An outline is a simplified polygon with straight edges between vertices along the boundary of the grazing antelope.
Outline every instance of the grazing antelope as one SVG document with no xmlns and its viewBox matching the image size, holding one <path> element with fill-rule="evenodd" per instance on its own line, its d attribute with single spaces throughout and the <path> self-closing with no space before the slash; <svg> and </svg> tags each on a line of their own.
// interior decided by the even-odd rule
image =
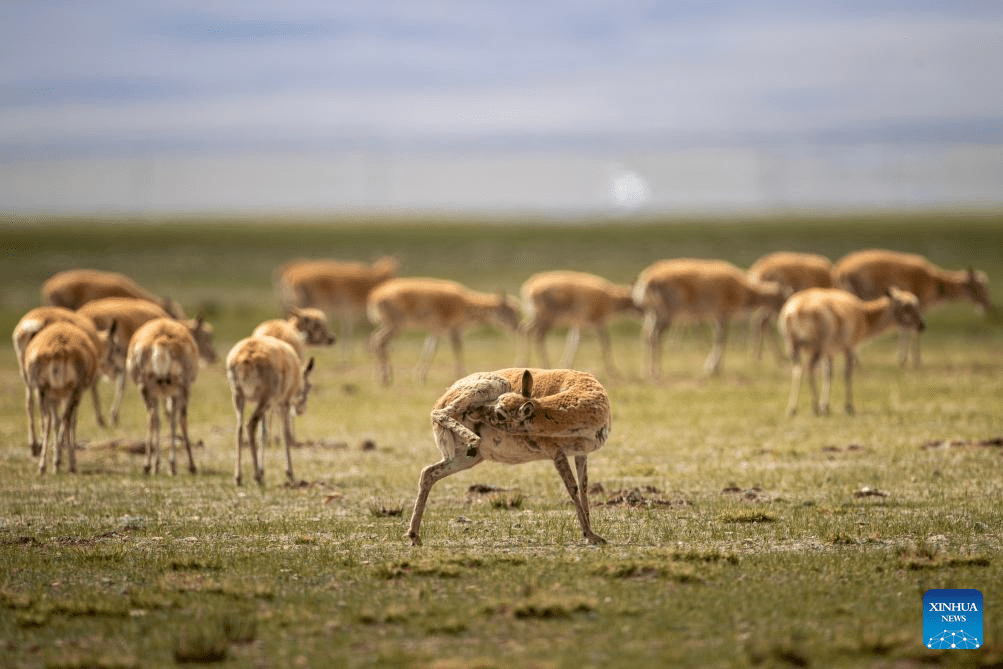
<svg viewBox="0 0 1003 669">
<path fill-rule="evenodd" d="M 291 418 L 304 412 L 311 385 L 308 379 L 315 363 L 312 357 L 302 369 L 300 357 L 290 344 L 275 337 L 261 335 L 242 339 L 232 348 L 226 359 L 227 377 L 231 390 L 237 420 L 236 431 L 235 484 L 242 485 L 241 453 L 245 442 L 249 444 L 255 479 L 259 485 L 264 485 L 264 449 L 268 440 L 267 415 L 270 410 L 282 416 L 286 456 L 286 475 L 290 483 L 295 482 L 290 449 L 295 443 Z M 257 406 L 247 422 L 245 433 L 244 410 L 246 401 L 257 402 Z M 256 438 L 259 423 L 262 427 L 261 455 L 259 459 Z"/>
<path fill-rule="evenodd" d="M 413 545 L 420 545 L 419 527 L 431 487 L 442 478 L 470 468 L 485 460 L 509 464 L 518 464 L 535 460 L 552 460 L 574 504 L 583 535 L 591 545 L 606 542 L 591 529 L 588 495 L 587 456 L 601 447 L 608 438 L 611 425 L 610 405 L 606 391 L 594 376 L 580 371 L 514 368 L 473 374 L 457 381 L 435 402 L 431 415 L 434 439 L 443 459 L 421 470 L 418 492 L 407 535 Z M 577 483 L 568 461 L 568 456 L 574 456 L 578 477 Z"/>
<path fill-rule="evenodd" d="M 20 375 L 26 386 L 25 408 L 27 417 L 29 446 L 32 453 L 37 454 L 42 445 L 38 442 L 35 421 L 35 393 L 27 382 L 27 374 L 24 362 L 24 353 L 29 342 L 46 327 L 54 323 L 61 322 L 71 323 L 86 333 L 97 351 L 100 366 L 106 365 L 107 345 L 108 333 L 99 333 L 90 320 L 66 308 L 53 306 L 45 306 L 32 309 L 23 316 L 14 328 L 12 338 Z M 98 425 L 104 427 L 105 423 L 100 406 L 97 383 L 91 384 L 93 402 Z"/>
<path fill-rule="evenodd" d="M 176 476 L 175 440 L 179 429 L 187 452 L 190 472 L 194 474 L 197 470 L 193 457 L 188 432 L 187 409 L 191 386 L 197 378 L 199 367 L 199 352 L 195 339 L 186 325 L 171 318 L 156 318 L 145 323 L 137 329 L 130 342 L 127 359 L 127 369 L 131 379 L 140 389 L 148 414 L 145 473 L 158 473 L 160 464 L 160 401 L 164 402 L 164 410 L 170 421 L 170 472 Z"/>
<path fill-rule="evenodd" d="M 89 269 L 74 269 L 57 273 L 44 282 L 42 288 L 43 303 L 75 310 L 93 300 L 109 297 L 123 297 L 141 299 L 159 305 L 174 318 L 185 318 L 180 305 L 168 298 L 160 298 L 140 286 L 132 279 L 121 273 Z"/>
<path fill-rule="evenodd" d="M 788 293 L 776 283 L 752 281 L 741 269 L 726 261 L 683 258 L 656 262 L 642 271 L 633 287 L 634 304 L 644 312 L 643 337 L 648 349 L 649 375 L 657 379 L 660 373 L 661 335 L 677 318 L 711 320 L 715 328 L 714 346 L 704 365 L 705 372 L 715 374 L 719 372 L 729 321 L 735 316 L 762 308 L 779 310 Z"/>
<path fill-rule="evenodd" d="M 280 319 L 266 321 L 257 326 L 251 336 L 271 336 L 281 339 L 292 346 L 301 360 L 305 356 L 306 346 L 328 346 L 335 343 L 335 337 L 328 332 L 325 314 L 321 310 L 314 308 L 305 308 L 291 307 L 290 312 L 290 317 L 284 320 Z"/>
<path fill-rule="evenodd" d="M 564 368 L 571 367 L 580 342 L 581 329 L 586 326 L 596 331 L 606 372 L 611 375 L 617 374 L 613 361 L 607 323 L 612 318 L 623 313 L 640 314 L 640 310 L 634 305 L 630 286 L 619 286 L 593 274 L 571 271 L 552 271 L 534 274 L 522 284 L 521 293 L 525 317 L 519 328 L 523 336 L 523 353 L 521 362 L 528 362 L 532 342 L 536 343 L 542 366 L 551 367 L 545 344 L 545 337 L 549 329 L 555 326 L 569 326 L 565 349 L 558 366 Z"/>
<path fill-rule="evenodd" d="M 251 336 L 256 337 L 267 336 L 277 338 L 292 346 L 301 361 L 305 358 L 307 345 L 332 345 L 336 338 L 328 332 L 325 314 L 318 309 L 293 307 L 289 318 L 285 320 L 277 319 L 266 321 L 256 327 Z M 267 440 L 269 431 L 267 414 L 261 418 L 262 450 Z"/>
<path fill-rule="evenodd" d="M 126 361 L 131 340 L 137 330 L 148 321 L 158 318 L 170 317 L 166 310 L 150 302 L 133 298 L 113 298 L 96 299 L 82 306 L 77 313 L 90 319 L 99 331 L 106 331 L 113 322 L 117 324 L 116 333 L 108 338 L 107 365 L 104 372 L 115 384 L 115 392 L 110 411 L 111 425 L 117 425 L 120 409 L 125 387 Z M 212 340 L 212 327 L 200 317 L 181 321 L 194 337 L 200 356 L 208 363 L 214 362 L 217 356 Z"/>
<path fill-rule="evenodd" d="M 305 308 L 310 307 L 321 309 L 328 317 L 338 319 L 343 349 L 347 357 L 354 328 L 366 319 L 366 308 L 368 295 L 375 287 L 396 276 L 399 269 L 399 261 L 392 257 L 381 257 L 370 265 L 357 262 L 326 259 L 301 259 L 292 261 L 277 268 L 274 273 L 274 280 L 283 308 L 289 313 L 293 307 Z"/>
<path fill-rule="evenodd" d="M 751 265 L 747 273 L 750 279 L 756 282 L 773 282 L 778 284 L 790 294 L 814 287 L 825 288 L 832 287 L 832 262 L 824 256 L 816 254 L 782 251 L 764 255 Z M 770 322 L 778 316 L 780 307 L 774 309 L 759 309 L 752 318 L 752 343 L 755 359 L 761 359 L 764 339 Z M 781 357 L 781 349 L 777 339 L 771 338 L 771 343 L 778 357 Z"/>
<path fill-rule="evenodd" d="M 426 331 L 428 335 L 415 372 L 419 382 L 424 382 L 440 337 L 448 332 L 453 349 L 458 377 L 464 374 L 461 333 L 463 328 L 473 323 L 493 322 L 513 332 L 518 328 L 518 314 L 513 301 L 502 292 L 494 295 L 473 291 L 456 282 L 429 278 L 401 278 L 390 280 L 375 288 L 370 295 L 368 305 L 369 318 L 377 327 L 370 339 L 371 347 L 377 358 L 378 371 L 385 386 L 392 382 L 392 371 L 387 352 L 387 342 L 404 328 L 411 327 Z"/>
<path fill-rule="evenodd" d="M 792 296 L 782 309 L 778 323 L 794 365 L 787 413 L 792 416 L 796 411 L 801 380 L 807 367 L 813 407 L 817 414 L 828 414 L 831 390 L 834 354 L 841 353 L 845 356 L 844 378 L 846 389 L 845 409 L 847 414 L 853 414 L 852 387 L 852 375 L 855 359 L 855 349 L 863 340 L 874 336 L 895 324 L 921 333 L 925 327 L 918 300 L 912 293 L 891 287 L 887 295 L 873 300 L 865 301 L 846 291 L 836 288 L 815 288 L 802 291 Z M 825 375 L 822 396 L 819 400 L 815 382 L 815 367 L 822 357 L 825 361 Z M 808 353 L 808 360 L 802 361 L 801 352 Z"/>
<path fill-rule="evenodd" d="M 24 352 L 25 380 L 30 392 L 37 392 L 43 427 L 43 437 L 39 462 L 39 475 L 45 474 L 47 454 L 50 444 L 54 447 L 54 471 L 59 472 L 63 450 L 67 450 L 70 472 L 76 472 L 76 414 L 82 394 L 96 381 L 98 370 L 98 352 L 88 333 L 69 322 L 56 322 L 43 329 L 27 343 Z"/>
<path fill-rule="evenodd" d="M 850 253 L 837 262 L 833 271 L 834 285 L 867 300 L 879 297 L 891 286 L 911 292 L 918 298 L 921 311 L 925 312 L 928 308 L 942 302 L 964 299 L 971 300 L 981 311 L 988 311 L 992 309 L 988 294 L 988 279 L 985 273 L 971 269 L 951 271 L 940 268 L 921 255 L 885 250 L 871 249 Z M 910 347 L 914 366 L 920 366 L 920 344 L 918 334 L 915 330 L 902 330 L 898 358 L 899 364 L 904 366 L 908 360 Z"/>
</svg>

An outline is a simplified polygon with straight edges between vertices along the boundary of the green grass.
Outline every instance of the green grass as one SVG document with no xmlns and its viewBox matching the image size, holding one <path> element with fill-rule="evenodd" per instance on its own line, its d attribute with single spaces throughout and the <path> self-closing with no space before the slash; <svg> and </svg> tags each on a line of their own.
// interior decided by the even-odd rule
<svg viewBox="0 0 1003 669">
<path fill-rule="evenodd" d="M 896 338 L 884 336 L 862 346 L 855 383 L 857 416 L 844 416 L 838 374 L 831 417 L 784 416 L 790 372 L 772 360 L 751 361 L 744 326 L 735 325 L 720 378 L 699 375 L 710 338 L 699 327 L 666 344 L 663 383 L 643 381 L 637 322 L 620 321 L 614 329 L 614 354 L 625 378 L 602 379 L 595 338 L 584 337 L 578 367 L 597 371 L 610 392 L 614 414 L 611 440 L 589 460 L 594 528 L 609 545 L 587 548 L 558 475 L 545 461 L 514 467 L 485 464 L 436 484 L 422 526 L 423 548 L 412 548 L 403 538 L 421 467 L 437 459 L 428 418 L 430 406 L 453 379 L 449 347 L 441 350 L 423 387 L 409 380 L 422 337 L 410 335 L 391 344 L 398 385 L 383 389 L 361 344 L 346 364 L 338 350 L 316 350 L 315 393 L 295 429 L 306 445 L 292 453 L 299 486 L 285 486 L 281 446 L 268 446 L 265 488 L 233 486 L 233 411 L 221 366 L 204 367 L 193 391 L 190 418 L 198 475 L 145 477 L 134 443 L 145 435 L 145 416 L 136 389 L 128 387 L 119 428 L 98 430 L 88 398 L 80 409 L 80 473 L 39 476 L 25 444 L 22 388 L 9 346 L 0 353 L 0 662 L 11 667 L 309 666 L 384 667 L 777 666 L 993 666 L 1003 660 L 1002 448 L 991 440 L 1003 436 L 1003 327 L 961 303 L 930 313 L 922 370 L 900 370 L 894 363 Z M 558 267 L 583 269 L 628 282 L 653 259 L 685 255 L 723 257 L 746 266 L 763 253 L 781 248 L 817 251 L 834 258 L 866 245 L 924 252 L 947 267 L 976 266 L 991 275 L 991 296 L 1003 296 L 1003 215 L 933 214 L 840 219 L 590 221 L 586 226 L 481 220 L 393 221 L 22 221 L 1 230 L 8 261 L 0 264 L 0 323 L 8 330 L 37 300 L 40 281 L 60 268 L 88 266 L 125 271 L 149 288 L 211 313 L 220 353 L 278 309 L 269 279 L 274 266 L 297 255 L 369 259 L 388 252 L 400 256 L 403 274 L 447 276 L 485 290 L 515 290 L 531 272 Z M 922 592 L 935 587 L 979 588 L 985 596 L 986 646 L 980 651 L 926 651 L 921 644 Z M 515 356 L 515 341 L 483 327 L 468 334 L 466 349 L 470 371 L 510 366 Z"/>
</svg>

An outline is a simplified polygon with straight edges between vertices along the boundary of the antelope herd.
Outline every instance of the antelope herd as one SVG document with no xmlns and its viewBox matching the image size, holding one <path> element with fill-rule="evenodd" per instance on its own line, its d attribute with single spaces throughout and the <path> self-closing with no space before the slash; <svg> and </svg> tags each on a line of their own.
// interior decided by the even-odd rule
<svg viewBox="0 0 1003 669">
<path fill-rule="evenodd" d="M 641 270 L 632 285 L 617 285 L 593 274 L 567 270 L 539 272 L 521 285 L 521 305 L 503 292 L 483 293 L 445 279 L 399 277 L 400 262 L 389 256 L 370 263 L 299 259 L 277 267 L 272 277 L 285 318 L 266 321 L 230 349 L 225 366 L 235 412 L 235 483 L 242 484 L 241 451 L 249 448 L 256 482 L 264 484 L 264 455 L 270 414 L 278 414 L 283 424 L 287 479 L 293 483 L 293 416 L 304 411 L 315 359 L 305 360 L 307 347 L 334 345 L 327 321 L 338 321 L 346 355 L 358 324 L 367 317 L 373 329 L 368 342 L 378 378 L 386 386 L 393 382 L 388 343 L 405 328 L 425 331 L 427 338 L 414 374 L 424 383 L 441 335 L 450 337 L 458 380 L 432 407 L 433 434 L 443 460 L 423 469 L 408 536 L 417 545 L 421 518 L 431 486 L 439 479 L 487 460 L 513 464 L 540 459 L 552 459 L 575 505 L 583 535 L 591 543 L 603 542 L 591 529 L 587 495 L 586 456 L 607 441 L 610 425 L 609 399 L 595 376 L 571 370 L 583 328 L 597 332 L 605 374 L 617 377 L 607 325 L 615 316 L 641 317 L 642 375 L 656 381 L 661 372 L 662 333 L 675 322 L 710 321 L 715 341 L 704 365 L 705 374 L 720 374 L 729 323 L 740 316 L 750 318 L 756 358 L 773 321 L 793 368 L 787 413 L 796 413 L 800 383 L 807 372 L 815 414 L 828 414 L 835 354 L 844 356 L 845 412 L 853 414 L 852 375 L 860 342 L 896 325 L 902 331 L 899 364 L 920 364 L 918 335 L 924 328 L 923 311 L 940 302 L 964 299 L 990 310 L 987 275 L 972 269 L 945 271 L 921 256 L 885 250 L 862 250 L 833 263 L 821 255 L 783 251 L 763 256 L 746 271 L 723 260 L 679 258 L 658 261 Z M 178 431 L 187 451 L 189 471 L 197 472 L 187 429 L 188 398 L 201 366 L 217 359 L 211 328 L 202 318 L 188 319 L 175 301 L 153 294 L 122 274 L 78 268 L 53 275 L 41 286 L 44 305 L 26 312 L 13 331 L 13 343 L 25 388 L 29 443 L 45 473 L 48 450 L 54 449 L 54 469 L 58 470 L 66 451 L 70 471 L 76 471 L 76 413 L 83 393 L 92 393 L 98 426 L 105 426 L 96 381 L 104 374 L 117 384 L 108 418 L 116 425 L 127 374 L 139 389 L 148 413 L 145 473 L 159 471 L 160 403 L 170 421 L 170 472 L 176 473 L 174 449 Z M 472 324 L 490 324 L 518 334 L 517 367 L 465 376 L 461 331 Z M 554 327 L 569 328 L 559 370 L 551 370 L 544 337 Z M 814 371 L 821 361 L 825 372 L 821 397 L 817 390 Z M 43 439 L 38 441 L 34 413 L 36 400 L 41 410 Z M 526 368 L 534 348 L 541 368 Z M 245 403 L 257 405 L 245 423 Z M 574 455 L 578 482 L 567 460 Z"/>
</svg>

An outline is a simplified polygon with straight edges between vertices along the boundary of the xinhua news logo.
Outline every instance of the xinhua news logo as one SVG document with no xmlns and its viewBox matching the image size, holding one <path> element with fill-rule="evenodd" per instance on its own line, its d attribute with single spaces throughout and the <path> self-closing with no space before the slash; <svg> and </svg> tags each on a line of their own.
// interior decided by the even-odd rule
<svg viewBox="0 0 1003 669">
<path fill-rule="evenodd" d="M 983 595 L 978 589 L 930 589 L 923 596 L 923 623 L 924 645 L 931 649 L 977 649 L 983 644 Z"/>
</svg>

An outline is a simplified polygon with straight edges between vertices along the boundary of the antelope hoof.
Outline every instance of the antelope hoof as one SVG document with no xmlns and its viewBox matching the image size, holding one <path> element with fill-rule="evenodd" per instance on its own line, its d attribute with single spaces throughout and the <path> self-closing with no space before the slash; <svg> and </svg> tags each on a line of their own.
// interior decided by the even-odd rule
<svg viewBox="0 0 1003 669">
<path fill-rule="evenodd" d="M 416 532 L 409 531 L 405 536 L 406 539 L 410 539 L 412 546 L 421 546 L 422 544 L 421 540 L 419 536 Z"/>
<path fill-rule="evenodd" d="M 197 467 L 193 464 L 192 463 L 189 467 L 189 470 L 191 474 L 196 474 L 197 472 Z"/>
<path fill-rule="evenodd" d="M 479 452 L 479 448 L 477 444 L 469 445 L 466 451 L 466 456 L 470 458 L 476 457 Z"/>
<path fill-rule="evenodd" d="M 147 465 L 144 466 L 143 471 L 144 474 L 149 475 L 151 472 L 151 466 L 147 464 Z"/>
<path fill-rule="evenodd" d="M 593 533 L 589 533 L 585 535 L 587 540 L 590 545 L 603 545 L 607 543 L 605 539 Z"/>
<path fill-rule="evenodd" d="M 29 444 L 30 451 L 33 457 L 38 457 L 41 453 L 42 449 L 42 445 L 39 441 L 34 441 Z"/>
</svg>

